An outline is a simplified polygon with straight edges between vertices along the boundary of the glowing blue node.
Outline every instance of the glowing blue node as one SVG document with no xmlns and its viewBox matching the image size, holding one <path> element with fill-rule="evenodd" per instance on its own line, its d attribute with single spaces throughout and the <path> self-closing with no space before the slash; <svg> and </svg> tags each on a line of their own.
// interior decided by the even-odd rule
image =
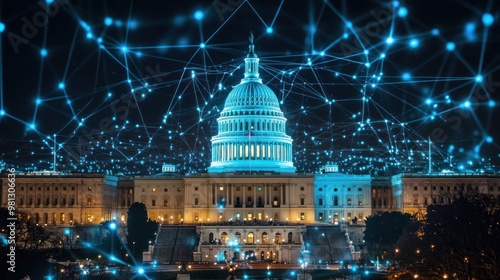
<svg viewBox="0 0 500 280">
<path fill-rule="evenodd" d="M 493 15 L 489 13 L 485 13 L 484 15 L 483 13 L 482 20 L 483 24 L 488 27 L 492 25 L 494 21 L 494 19 Z"/>
<path fill-rule="evenodd" d="M 42 102 L 40 98 L 38 98 L 36 100 L 36 104 L 38 105 L 42 103 L 40 102 Z"/>
<path fill-rule="evenodd" d="M 430 105 L 431 103 L 432 105 L 432 99 L 428 98 L 427 100 L 426 98 L 426 104 Z"/>
<path fill-rule="evenodd" d="M 58 85 L 58 88 L 62 90 L 63 89 L 65 88 L 65 84 L 62 82 L 61 81 Z"/>
<path fill-rule="evenodd" d="M 419 40 L 417 39 L 411 39 L 409 44 L 411 48 L 415 48 L 419 46 Z"/>
<path fill-rule="evenodd" d="M 91 32 L 87 32 L 86 37 L 88 39 L 89 39 L 93 38 L 93 34 Z"/>
<path fill-rule="evenodd" d="M 109 224 L 109 229 L 111 230 L 115 230 L 117 227 L 116 223 L 112 222 Z"/>
<path fill-rule="evenodd" d="M 491 143 L 493 142 L 493 138 L 491 136 L 487 136 L 486 138 L 486 142 Z"/>
<path fill-rule="evenodd" d="M 126 46 L 122 46 L 121 50 L 123 51 L 121 52 L 127 52 L 127 47 Z"/>
<path fill-rule="evenodd" d="M 47 56 L 47 50 L 45 49 L 41 49 L 40 51 L 40 55 L 43 57 Z"/>
<path fill-rule="evenodd" d="M 446 49 L 449 51 L 453 51 L 455 48 L 455 43 L 453 42 L 448 42 L 446 45 Z"/>
<path fill-rule="evenodd" d="M 353 26 L 351 22 L 347 22 L 346 25 L 348 28 L 352 28 Z"/>
<path fill-rule="evenodd" d="M 54 0 L 46 0 L 46 3 L 50 4 L 54 2 Z"/>
<path fill-rule="evenodd" d="M 98 39 L 97 37 L 97 41 L 100 45 L 101 44 L 103 40 L 100 36 Z"/>
<path fill-rule="evenodd" d="M 481 75 L 477 75 L 475 78 L 475 81 L 478 82 L 482 82 L 483 78 Z"/>
<path fill-rule="evenodd" d="M 266 29 L 266 33 L 271 34 L 273 33 L 273 28 L 271 27 L 267 27 Z"/>
<path fill-rule="evenodd" d="M 436 29 L 432 29 L 431 34 L 435 36 L 439 35 L 439 33 L 440 33 L 438 29 L 434 28 Z"/>
<path fill-rule="evenodd" d="M 0 23 L 0 33 L 4 31 L 5 29 L 5 24 L 1 22 Z"/>
<path fill-rule="evenodd" d="M 398 7 L 400 4 L 400 2 L 398 1 L 393 1 L 392 4 L 393 7 Z"/>
<path fill-rule="evenodd" d="M 392 37 L 388 37 L 390 38 L 387 38 L 386 43 L 389 44 L 393 44 L 394 40 Z"/>
<path fill-rule="evenodd" d="M 402 75 L 402 79 L 405 80 L 410 80 L 411 79 L 411 75 L 408 73 L 403 73 Z"/>
<path fill-rule="evenodd" d="M 122 22 L 121 20 L 117 20 L 116 19 L 115 24 L 117 27 L 121 27 L 123 23 Z"/>
<path fill-rule="evenodd" d="M 495 105 L 495 101 L 491 100 L 490 99 L 488 103 L 489 107 L 494 107 Z"/>
<path fill-rule="evenodd" d="M 369 271 L 367 270 L 365 270 L 364 273 L 365 275 L 369 275 Z"/>
<path fill-rule="evenodd" d="M 381 58 L 385 58 L 386 54 L 385 56 L 385 53 L 382 53 L 381 56 Z"/>
<path fill-rule="evenodd" d="M 400 8 L 399 8 L 398 12 L 398 16 L 402 18 L 406 17 L 408 13 L 408 9 L 406 7 L 402 7 Z"/>
<path fill-rule="evenodd" d="M 113 19 L 109 17 L 105 17 L 104 22 L 106 26 L 109 26 L 113 23 Z"/>
<path fill-rule="evenodd" d="M 6 111 L 2 109 L 1 111 L 0 109 L 0 115 L 2 116 L 6 114 Z"/>
<path fill-rule="evenodd" d="M 467 108 L 471 106 L 471 105 L 470 101 L 465 101 L 467 102 L 464 102 L 463 106 Z"/>
<path fill-rule="evenodd" d="M 70 230 L 69 229 L 65 229 L 64 232 L 65 235 L 69 235 L 70 234 Z"/>
<path fill-rule="evenodd" d="M 346 33 L 344 33 L 343 36 L 344 39 L 347 39 L 348 38 L 348 34 Z"/>
<path fill-rule="evenodd" d="M 197 20 L 202 20 L 204 16 L 204 13 L 203 12 L 198 10 L 198 12 L 197 10 L 194 14 L 194 18 Z"/>
<path fill-rule="evenodd" d="M 372 65 L 368 62 L 364 64 L 366 65 L 365 66 L 368 68 Z"/>
<path fill-rule="evenodd" d="M 205 43 L 200 43 L 200 48 L 202 48 L 202 49 L 206 47 Z"/>
<path fill-rule="evenodd" d="M 36 125 L 34 124 L 30 124 L 30 126 L 29 127 L 34 130 L 36 127 Z"/>
</svg>

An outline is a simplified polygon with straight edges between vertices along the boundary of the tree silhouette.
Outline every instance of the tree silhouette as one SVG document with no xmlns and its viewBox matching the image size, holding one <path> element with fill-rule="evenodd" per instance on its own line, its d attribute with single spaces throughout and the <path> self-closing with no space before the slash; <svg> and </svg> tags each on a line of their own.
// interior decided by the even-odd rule
<svg viewBox="0 0 500 280">
<path fill-rule="evenodd" d="M 142 252 L 146 251 L 148 247 L 150 240 L 152 244 L 155 240 L 155 234 L 158 229 L 158 223 L 148 218 L 146 206 L 142 203 L 136 202 L 130 206 L 128 211 L 127 228 L 127 243 L 129 248 L 134 256 L 136 260 L 142 260 Z"/>
<path fill-rule="evenodd" d="M 475 279 L 480 280 L 485 279 L 500 279 L 500 213 L 497 202 L 492 196 L 469 193 L 457 195 L 450 205 L 432 205 L 428 207 L 426 221 L 418 235 L 404 234 L 398 243 L 400 247 L 399 265 L 391 274 L 392 279 L 414 279 L 416 274 L 420 279 Z"/>
<path fill-rule="evenodd" d="M 370 216 L 366 219 L 366 229 L 364 233 L 364 239 L 367 245 L 368 252 L 371 256 L 384 258 L 389 257 L 393 257 L 398 239 L 401 237 L 405 228 L 410 224 L 416 222 L 416 218 L 407 213 L 395 212 L 386 212 Z"/>
</svg>

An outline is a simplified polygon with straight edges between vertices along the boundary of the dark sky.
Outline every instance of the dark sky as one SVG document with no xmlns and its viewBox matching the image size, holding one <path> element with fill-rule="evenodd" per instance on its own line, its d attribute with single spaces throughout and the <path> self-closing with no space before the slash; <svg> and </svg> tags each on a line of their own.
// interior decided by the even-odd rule
<svg viewBox="0 0 500 280">
<path fill-rule="evenodd" d="M 43 1 L 9 1 L 0 3 L 0 20 L 6 28 L 2 33 L 1 67 L 2 107 L 0 122 L 0 150 L 4 168 L 14 166 L 20 169 L 52 169 L 53 134 L 57 134 L 57 169 L 97 172 L 155 173 L 162 162 L 175 163 L 182 172 L 202 172 L 210 162 L 210 138 L 216 134 L 216 119 L 230 90 L 242 77 L 241 67 L 247 51 L 250 30 L 255 36 L 255 49 L 261 60 L 260 74 L 263 80 L 277 95 L 288 122 L 287 132 L 294 140 L 294 161 L 299 171 L 313 172 L 327 162 L 339 162 L 344 171 L 365 173 L 369 170 L 427 170 L 429 136 L 432 141 L 433 169 L 480 169 L 499 162 L 499 134 L 494 121 L 499 118 L 500 66 L 500 8 L 494 1 L 481 1 L 474 5 L 466 1 L 215 1 L 93 1 L 61 0 L 50 3 L 48 12 Z"/>
</svg>

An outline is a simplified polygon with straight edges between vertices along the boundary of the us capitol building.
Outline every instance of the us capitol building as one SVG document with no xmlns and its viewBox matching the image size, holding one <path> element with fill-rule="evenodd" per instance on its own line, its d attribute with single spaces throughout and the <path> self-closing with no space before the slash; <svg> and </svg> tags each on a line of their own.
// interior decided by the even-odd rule
<svg viewBox="0 0 500 280">
<path fill-rule="evenodd" d="M 212 161 L 207 173 L 183 176 L 177 173 L 174 165 L 165 164 L 160 174 L 148 176 L 117 176 L 97 174 L 75 174 L 51 172 L 16 173 L 16 202 L 18 211 L 26 212 L 37 224 L 65 228 L 77 225 L 91 226 L 113 219 L 125 226 L 128 207 L 135 202 L 145 203 L 150 218 L 162 224 L 157 239 L 144 255 L 144 260 L 159 260 L 169 263 L 180 261 L 206 262 L 251 259 L 295 263 L 302 258 L 312 262 L 359 258 L 365 217 L 384 211 L 403 211 L 424 217 L 427 205 L 434 203 L 450 204 L 452 194 L 465 189 L 473 189 L 500 198 L 500 176 L 493 174 L 460 173 L 400 174 L 392 176 L 350 175 L 341 173 L 336 164 L 326 164 L 320 174 L 297 173 L 292 160 L 292 138 L 286 134 L 286 119 L 274 92 L 263 83 L 259 75 L 259 59 L 254 50 L 252 35 L 248 54 L 245 59 L 244 79 L 228 95 L 218 121 L 218 134 L 212 137 Z M 2 207 L 6 207 L 8 183 L 5 176 L 2 180 Z"/>
</svg>

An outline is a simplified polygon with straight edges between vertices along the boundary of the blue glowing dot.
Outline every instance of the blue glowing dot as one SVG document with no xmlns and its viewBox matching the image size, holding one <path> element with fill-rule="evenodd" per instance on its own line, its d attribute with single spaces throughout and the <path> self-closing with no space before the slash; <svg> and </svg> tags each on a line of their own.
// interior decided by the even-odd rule
<svg viewBox="0 0 500 280">
<path fill-rule="evenodd" d="M 1 111 L 0 109 L 0 115 L 2 116 L 6 114 L 6 111 L 2 109 Z"/>
<path fill-rule="evenodd" d="M 439 33 L 439 29 L 434 28 L 433 30 L 432 28 L 431 34 L 435 36 L 439 35 L 440 31 Z"/>
<path fill-rule="evenodd" d="M 65 88 L 65 84 L 62 82 L 61 81 L 58 85 L 59 90 L 60 89 L 64 89 Z"/>
<path fill-rule="evenodd" d="M 116 19 L 115 24 L 117 27 L 121 27 L 123 24 L 121 20 L 117 20 Z"/>
<path fill-rule="evenodd" d="M 495 101 L 491 100 L 490 99 L 488 103 L 489 107 L 494 107 L 495 105 Z"/>
<path fill-rule="evenodd" d="M 493 138 L 491 136 L 487 136 L 486 138 L 486 142 L 491 143 L 493 142 Z"/>
<path fill-rule="evenodd" d="M 475 78 L 475 81 L 478 82 L 482 82 L 483 78 L 481 75 L 477 75 Z"/>
<path fill-rule="evenodd" d="M 398 12 L 398 16 L 402 18 L 406 17 L 408 13 L 408 9 L 406 7 L 402 7 L 400 8 L 399 8 Z"/>
<path fill-rule="evenodd" d="M 68 235 L 70 234 L 70 230 L 66 228 L 64 231 L 65 234 Z"/>
<path fill-rule="evenodd" d="M 448 42 L 446 45 L 446 49 L 449 51 L 453 51 L 455 48 L 455 43 L 453 42 Z"/>
<path fill-rule="evenodd" d="M 86 37 L 88 39 L 89 39 L 93 38 L 93 34 L 91 32 L 87 32 Z"/>
<path fill-rule="evenodd" d="M 395 41 L 394 40 L 392 37 L 388 37 L 390 38 L 387 38 L 386 43 L 391 44 Z"/>
<path fill-rule="evenodd" d="M 197 10 L 194 14 L 194 18 L 197 20 L 202 20 L 204 16 L 204 13 L 203 12 L 198 10 L 198 12 Z"/>
<path fill-rule="evenodd" d="M 133 29 L 137 28 L 138 24 L 136 20 L 131 20 L 127 22 L 127 27 L 131 29 Z"/>
<path fill-rule="evenodd" d="M 402 75 L 402 79 L 405 80 L 410 80 L 411 79 L 411 75 L 408 73 L 403 73 Z"/>
<path fill-rule="evenodd" d="M 474 34 L 476 26 L 475 25 L 473 22 L 470 22 L 466 24 L 465 29 L 465 36 L 468 41 L 475 41 L 476 37 L 476 35 Z"/>
<path fill-rule="evenodd" d="M 427 100 L 426 98 L 426 104 L 430 105 L 431 103 L 432 105 L 432 99 L 428 98 Z"/>
<path fill-rule="evenodd" d="M 67 102 L 68 106 L 69 105 L 71 104 L 71 100 L 68 99 Z"/>
<path fill-rule="evenodd" d="M 46 0 L 46 3 L 50 4 L 54 2 L 54 0 Z"/>
<path fill-rule="evenodd" d="M 371 65 L 369 62 L 366 62 L 365 65 L 368 69 Z"/>
<path fill-rule="evenodd" d="M 482 20 L 483 24 L 488 27 L 492 25 L 494 21 L 494 19 L 493 15 L 489 13 L 485 13 L 484 15 L 483 13 Z"/>
<path fill-rule="evenodd" d="M 41 104 L 42 101 L 39 97 L 38 99 L 37 97 L 36 102 L 37 105 Z"/>
<path fill-rule="evenodd" d="M 98 39 L 97 37 L 97 41 L 100 45 L 101 44 L 103 40 L 100 36 Z"/>
<path fill-rule="evenodd" d="M 411 48 L 415 48 L 419 46 L 419 40 L 417 39 L 411 39 L 409 43 L 409 44 Z"/>
<path fill-rule="evenodd" d="M 111 230 L 115 230 L 117 226 L 116 223 L 112 222 L 109 224 L 109 229 Z"/>
<path fill-rule="evenodd" d="M 113 23 L 113 19 L 109 17 L 105 17 L 104 22 L 106 26 L 109 26 Z"/>
<path fill-rule="evenodd" d="M 385 58 L 386 54 L 385 56 L 385 53 L 382 53 L 381 56 L 381 58 Z"/>
<path fill-rule="evenodd" d="M 400 4 L 400 2 L 398 1 L 393 1 L 392 4 L 393 7 L 398 7 Z"/>
<path fill-rule="evenodd" d="M 471 105 L 470 101 L 465 101 L 467 102 L 464 102 L 463 106 L 467 108 L 471 106 Z"/>
<path fill-rule="evenodd" d="M 320 53 L 321 56 L 324 56 L 325 54 L 324 50 L 323 52 L 322 50 Z"/>
<path fill-rule="evenodd" d="M 47 50 L 46 49 L 41 49 L 40 54 L 42 57 L 48 56 L 47 55 Z"/>
<path fill-rule="evenodd" d="M 30 128 L 33 129 L 37 128 L 36 127 L 36 125 L 32 123 L 31 125 L 30 123 Z"/>
<path fill-rule="evenodd" d="M 127 47 L 126 46 L 122 46 L 121 50 L 124 52 L 127 52 Z"/>
<path fill-rule="evenodd" d="M 348 34 L 346 33 L 344 33 L 343 36 L 344 39 L 347 39 L 348 38 Z"/>
<path fill-rule="evenodd" d="M 5 24 L 1 22 L 0 23 L 0 33 L 4 31 L 5 29 Z"/>
<path fill-rule="evenodd" d="M 136 56 L 139 57 L 143 56 L 142 55 L 142 52 L 136 52 Z"/>
<path fill-rule="evenodd" d="M 271 27 L 267 27 L 266 29 L 266 33 L 271 34 L 273 33 L 273 28 Z"/>
<path fill-rule="evenodd" d="M 205 43 L 200 43 L 200 48 L 202 48 L 202 49 L 206 47 Z"/>
</svg>

